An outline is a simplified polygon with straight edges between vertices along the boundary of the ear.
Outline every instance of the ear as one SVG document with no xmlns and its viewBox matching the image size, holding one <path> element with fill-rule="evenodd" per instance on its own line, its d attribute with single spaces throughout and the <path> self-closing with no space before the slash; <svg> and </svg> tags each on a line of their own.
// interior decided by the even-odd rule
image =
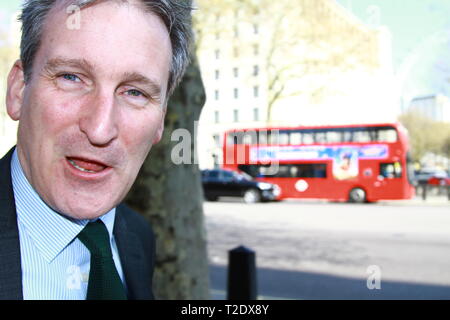
<svg viewBox="0 0 450 320">
<path fill-rule="evenodd" d="M 23 96 L 25 85 L 23 68 L 21 60 L 17 60 L 14 64 L 8 76 L 7 81 L 6 105 L 8 114 L 12 119 L 16 121 L 20 119 L 21 109 L 22 108 Z"/>
<path fill-rule="evenodd" d="M 164 131 L 164 127 L 165 117 L 167 110 L 167 105 L 163 107 L 163 112 L 161 117 L 161 121 L 156 133 L 156 134 L 153 140 L 153 144 L 157 144 L 161 139 Z"/>
</svg>

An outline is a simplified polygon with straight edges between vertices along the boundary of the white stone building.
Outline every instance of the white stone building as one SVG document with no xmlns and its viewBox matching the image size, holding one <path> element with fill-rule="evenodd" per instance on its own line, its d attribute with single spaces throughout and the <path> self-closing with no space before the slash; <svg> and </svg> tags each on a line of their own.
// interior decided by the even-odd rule
<svg viewBox="0 0 450 320">
<path fill-rule="evenodd" d="M 410 103 L 408 110 L 416 112 L 421 114 L 426 117 L 435 121 L 444 122 L 450 123 L 450 98 L 444 95 L 440 94 L 435 94 L 437 95 L 432 95 L 417 97 L 413 99 Z"/>
</svg>

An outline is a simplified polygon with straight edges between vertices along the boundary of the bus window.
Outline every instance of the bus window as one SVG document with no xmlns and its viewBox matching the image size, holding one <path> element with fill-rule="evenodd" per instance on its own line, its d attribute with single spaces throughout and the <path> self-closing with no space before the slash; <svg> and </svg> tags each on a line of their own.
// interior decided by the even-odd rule
<svg viewBox="0 0 450 320">
<path fill-rule="evenodd" d="M 274 176 L 279 177 L 283 177 L 288 178 L 286 177 L 291 177 L 290 173 L 290 169 L 289 166 L 285 165 L 281 165 L 283 166 L 279 166 L 277 174 Z"/>
<path fill-rule="evenodd" d="M 235 134 L 236 133 L 229 133 L 227 136 L 227 144 L 231 145 L 236 144 L 237 144 L 238 140 L 237 142 L 237 138 Z"/>
<path fill-rule="evenodd" d="M 325 164 L 299 164 L 294 166 L 298 167 L 297 168 L 297 175 L 294 177 L 301 178 L 326 178 L 326 169 L 327 165 Z"/>
<path fill-rule="evenodd" d="M 243 133 L 243 139 L 242 139 L 244 144 L 256 144 L 257 142 L 257 132 L 253 130 L 248 130 Z"/>
<path fill-rule="evenodd" d="M 337 131 L 328 131 L 326 134 L 326 139 L 328 143 L 341 143 L 342 141 L 342 133 Z"/>
<path fill-rule="evenodd" d="M 402 174 L 402 170 L 401 165 L 398 161 L 394 163 L 381 163 L 380 166 L 380 175 L 385 178 L 401 178 Z"/>
<path fill-rule="evenodd" d="M 298 169 L 297 166 L 291 166 L 289 170 L 290 170 L 290 176 L 292 177 L 296 177 L 298 173 Z"/>
<path fill-rule="evenodd" d="M 231 145 L 236 144 L 257 144 L 258 140 L 258 132 L 254 130 L 248 130 L 246 131 L 242 131 L 230 132 L 227 136 L 227 144 Z"/>
<path fill-rule="evenodd" d="M 272 170 L 270 170 L 270 166 L 266 165 L 239 165 L 238 169 L 242 171 L 253 177 L 266 177 L 289 178 L 327 178 L 327 164 L 295 164 L 293 165 L 280 165 L 276 174 L 272 174 Z"/>
<path fill-rule="evenodd" d="M 355 131 L 353 135 L 353 142 L 366 143 L 371 141 L 369 131 L 367 130 L 357 130 L 359 131 Z"/>
<path fill-rule="evenodd" d="M 397 139 L 398 139 L 396 130 L 394 128 L 391 128 L 387 129 L 379 129 L 378 132 L 378 141 L 381 142 L 385 142 L 392 143 L 397 141 Z"/>
<path fill-rule="evenodd" d="M 279 130 L 271 130 L 267 132 L 268 143 L 271 144 L 279 144 L 280 138 L 280 134 Z"/>
<path fill-rule="evenodd" d="M 302 136 L 303 144 L 313 144 L 314 142 L 313 134 L 308 132 L 304 132 Z"/>
<path fill-rule="evenodd" d="M 343 138 L 342 142 L 353 142 L 353 132 L 349 130 L 345 130 L 343 133 Z"/>
<path fill-rule="evenodd" d="M 370 142 L 374 142 L 378 141 L 378 130 L 374 128 L 370 128 L 368 132 L 369 132 Z"/>
<path fill-rule="evenodd" d="M 258 131 L 258 144 L 268 144 L 268 134 L 267 130 L 260 130 L 262 131 Z"/>
<path fill-rule="evenodd" d="M 295 145 L 300 145 L 302 142 L 302 136 L 300 132 L 291 132 L 290 135 L 290 144 Z"/>
<path fill-rule="evenodd" d="M 262 177 L 266 176 L 270 176 L 274 177 L 274 175 L 270 175 L 270 170 L 269 166 L 259 166 L 259 172 L 258 176 L 262 176 Z"/>
<path fill-rule="evenodd" d="M 282 144 L 289 144 L 289 133 L 287 132 L 280 132 L 279 137 L 279 143 Z"/>
<path fill-rule="evenodd" d="M 327 142 L 326 139 L 326 133 L 324 132 L 316 132 L 315 135 L 315 143 L 322 144 L 326 143 Z"/>
</svg>

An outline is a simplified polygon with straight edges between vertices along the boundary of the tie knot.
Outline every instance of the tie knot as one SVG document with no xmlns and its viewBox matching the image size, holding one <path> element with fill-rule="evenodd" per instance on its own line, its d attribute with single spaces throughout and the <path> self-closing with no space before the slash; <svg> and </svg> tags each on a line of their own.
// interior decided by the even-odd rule
<svg viewBox="0 0 450 320">
<path fill-rule="evenodd" d="M 109 234 L 107 229 L 103 222 L 99 218 L 97 221 L 88 223 L 83 230 L 79 233 L 78 237 L 81 242 L 85 245 L 92 255 L 107 258 L 112 257 Z"/>
</svg>

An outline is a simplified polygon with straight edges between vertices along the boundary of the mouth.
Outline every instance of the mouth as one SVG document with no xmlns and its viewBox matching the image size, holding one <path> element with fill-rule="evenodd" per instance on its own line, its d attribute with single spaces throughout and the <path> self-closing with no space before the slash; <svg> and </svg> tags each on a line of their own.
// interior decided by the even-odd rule
<svg viewBox="0 0 450 320">
<path fill-rule="evenodd" d="M 109 168 L 110 167 L 98 161 L 94 160 L 87 159 L 81 158 L 76 158 L 68 157 L 67 160 L 70 165 L 77 170 L 84 173 L 97 174 L 102 172 Z"/>
</svg>

